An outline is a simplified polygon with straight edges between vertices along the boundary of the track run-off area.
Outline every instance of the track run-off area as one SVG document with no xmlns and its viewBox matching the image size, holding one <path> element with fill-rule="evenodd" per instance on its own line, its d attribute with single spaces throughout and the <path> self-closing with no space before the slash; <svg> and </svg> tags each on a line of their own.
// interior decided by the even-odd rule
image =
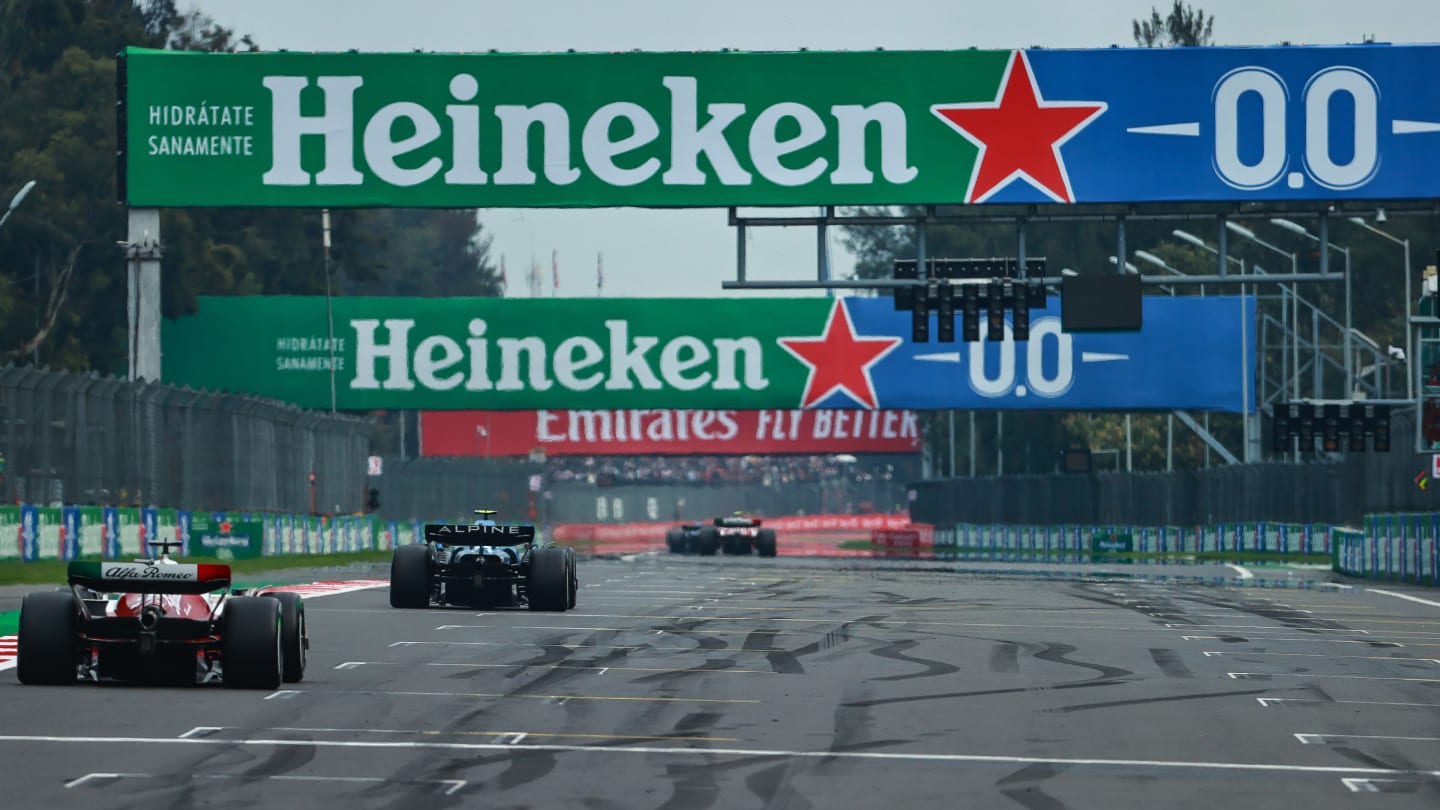
<svg viewBox="0 0 1440 810">
<path fill-rule="evenodd" d="M 642 554 L 581 561 L 579 605 L 567 613 L 389 608 L 385 584 L 306 599 L 311 647 L 306 679 L 274 693 L 104 685 L 29 688 L 0 672 L 0 762 L 5 762 L 4 808 L 296 807 L 876 808 L 885 807 L 1026 808 L 1428 808 L 1440 807 L 1440 595 L 1419 589 L 1350 587 L 1324 573 L 1178 566 L 1110 567 L 805 558 L 686 558 Z"/>
</svg>

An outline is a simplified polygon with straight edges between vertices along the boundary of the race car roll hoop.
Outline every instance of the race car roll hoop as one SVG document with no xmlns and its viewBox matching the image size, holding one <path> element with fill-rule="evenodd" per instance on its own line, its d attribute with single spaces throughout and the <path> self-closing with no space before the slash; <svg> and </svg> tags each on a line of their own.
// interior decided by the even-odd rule
<svg viewBox="0 0 1440 810">
<path fill-rule="evenodd" d="M 424 543 L 397 547 L 392 557 L 390 603 L 395 608 L 423 608 L 435 605 L 457 605 L 482 608 L 524 606 L 536 611 L 565 611 L 575 606 L 578 583 L 574 550 L 551 544 L 536 544 L 534 525 L 517 524 L 503 525 L 491 520 L 494 510 L 475 510 L 482 518 L 473 524 L 425 524 Z"/>
</svg>

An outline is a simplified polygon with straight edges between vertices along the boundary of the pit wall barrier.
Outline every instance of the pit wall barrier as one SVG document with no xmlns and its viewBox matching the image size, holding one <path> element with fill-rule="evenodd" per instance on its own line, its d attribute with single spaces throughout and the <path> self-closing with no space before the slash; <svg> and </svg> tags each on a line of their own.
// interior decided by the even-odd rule
<svg viewBox="0 0 1440 810">
<path fill-rule="evenodd" d="M 981 559 L 1022 560 L 1041 555 L 1065 558 L 1088 558 L 1095 554 L 1192 554 L 1203 553 L 1272 554 L 1280 557 L 1330 554 L 1335 542 L 1335 528 L 1325 524 L 1239 523 L 1207 526 L 1056 525 L 1052 526 L 981 525 L 963 524 L 933 532 L 935 553 L 974 555 Z"/>
<path fill-rule="evenodd" d="M 1333 553 L 1333 570 L 1339 573 L 1371 580 L 1381 580 L 1429 586 L 1440 586 L 1440 513 L 1397 513 L 1369 515 L 1365 517 L 1362 530 L 1346 529 L 1339 531 Z"/>
<path fill-rule="evenodd" d="M 385 521 L 369 516 L 320 516 L 268 513 L 228 512 L 197 512 L 173 509 L 78 506 L 44 507 L 23 504 L 0 506 L 0 561 L 74 560 L 80 557 L 133 558 L 148 552 L 143 543 L 151 536 L 181 541 L 180 556 L 212 556 L 222 559 L 298 554 L 319 554 L 391 549 L 395 546 L 419 541 L 423 536 L 422 521 Z"/>
<path fill-rule="evenodd" d="M 788 534 L 848 536 L 868 536 L 872 530 L 892 530 L 916 528 L 905 515 L 816 515 L 762 518 L 762 526 L 773 529 L 781 536 Z M 553 539 L 557 542 L 600 541 L 640 541 L 653 540 L 657 545 L 662 544 L 667 530 L 681 525 L 682 521 L 662 522 L 608 523 L 577 523 L 557 524 L 552 529 Z M 708 525 L 712 521 L 698 521 Z"/>
</svg>

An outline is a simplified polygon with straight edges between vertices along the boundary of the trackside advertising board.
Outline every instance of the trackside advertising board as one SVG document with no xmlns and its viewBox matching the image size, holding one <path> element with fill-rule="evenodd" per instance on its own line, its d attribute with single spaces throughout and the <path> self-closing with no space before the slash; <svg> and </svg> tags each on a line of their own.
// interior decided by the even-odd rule
<svg viewBox="0 0 1440 810">
<path fill-rule="evenodd" d="M 633 410 L 423 411 L 420 418 L 421 454 L 425 456 L 523 456 L 540 447 L 548 456 L 627 454 L 664 455 L 711 454 L 864 453 L 918 453 L 920 446 L 918 414 L 914 411 L 776 410 L 701 410 L 641 409 Z"/>
<path fill-rule="evenodd" d="M 334 300 L 336 390 L 339 408 L 443 410 L 624 409 L 1022 409 L 1141 410 L 1178 408 L 1241 413 L 1254 407 L 1241 372 L 1253 380 L 1254 298 L 1146 296 L 1141 332 L 1062 334 L 1058 302 L 1033 313 L 1029 341 L 911 344 L 911 315 L 895 311 L 889 298 L 659 299 L 338 298 Z M 201 297 L 197 314 L 163 324 L 164 383 L 269 396 L 315 409 L 330 406 L 330 353 L 324 297 Z"/>
<path fill-rule="evenodd" d="M 433 54 L 207 54 L 129 49 L 122 64 L 121 197 L 133 207 L 228 206 L 560 207 L 1120 202 L 1431 198 L 1440 184 L 1440 83 L 1433 82 L 1440 46 L 1360 46 L 905 52 Z"/>
</svg>

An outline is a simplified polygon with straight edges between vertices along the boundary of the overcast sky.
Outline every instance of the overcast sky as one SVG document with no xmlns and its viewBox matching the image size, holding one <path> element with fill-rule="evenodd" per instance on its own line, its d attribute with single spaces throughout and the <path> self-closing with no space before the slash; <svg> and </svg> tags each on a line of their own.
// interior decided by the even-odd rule
<svg viewBox="0 0 1440 810">
<path fill-rule="evenodd" d="M 1131 21 L 1157 6 L 1164 12 L 1170 0 L 710 0 L 512 0 L 197 0 L 191 3 L 225 26 L 252 36 L 265 50 L 362 51 L 534 51 L 708 50 L 872 49 L 927 49 L 1132 46 Z M 720 282 L 734 277 L 735 237 L 723 209 L 681 211 L 494 209 L 482 212 L 481 219 L 494 238 L 492 251 L 506 258 L 511 297 L 528 295 L 522 274 L 534 255 L 545 271 L 545 295 L 550 294 L 550 253 L 558 251 L 561 295 L 594 295 L 596 254 L 604 252 L 606 296 L 720 296 Z M 1191 4 L 1215 15 L 1215 40 L 1221 45 L 1344 44 L 1372 34 L 1380 42 L 1440 42 L 1440 0 L 1199 0 Z M 817 251 L 813 229 L 764 229 L 750 241 L 749 266 L 752 278 L 814 278 Z M 853 262 L 839 245 L 838 234 L 831 237 L 835 275 L 847 274 Z"/>
</svg>

